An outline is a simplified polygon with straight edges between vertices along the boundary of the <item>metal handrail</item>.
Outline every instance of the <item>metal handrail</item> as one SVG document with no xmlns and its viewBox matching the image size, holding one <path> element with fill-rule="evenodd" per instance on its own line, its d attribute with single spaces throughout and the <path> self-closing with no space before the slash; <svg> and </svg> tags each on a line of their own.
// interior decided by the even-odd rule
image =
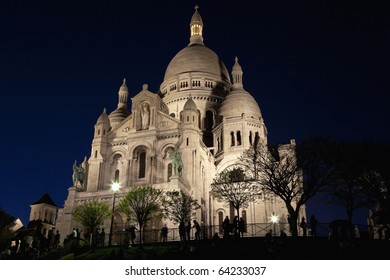
<svg viewBox="0 0 390 280">
<path fill-rule="evenodd" d="M 254 223 L 252 224 L 247 224 L 245 232 L 243 232 L 243 238 L 250 237 L 264 237 L 271 228 L 273 236 L 279 236 L 282 229 L 288 236 L 291 236 L 288 223 Z M 161 229 L 146 229 L 142 233 L 142 243 L 153 243 L 162 242 Z M 211 239 L 216 232 L 219 237 L 223 238 L 223 232 L 220 226 L 216 225 L 217 226 L 202 226 L 201 233 L 201 239 Z M 113 236 L 112 245 L 123 245 L 130 244 L 129 235 L 125 230 L 113 232 Z M 332 231 L 329 223 L 318 223 L 317 228 L 317 237 L 330 237 Z M 167 242 L 181 241 L 178 228 L 168 228 Z M 359 228 L 360 235 L 364 235 L 368 230 L 368 225 L 352 225 Z M 191 229 L 190 236 L 191 240 L 194 240 L 195 236 L 195 229 Z M 303 236 L 303 230 L 297 225 L 298 232 L 298 236 Z M 311 236 L 310 224 L 308 224 L 307 232 L 307 236 Z M 139 243 L 139 232 L 138 232 L 134 243 Z M 228 235 L 232 236 L 235 234 L 231 231 Z"/>
</svg>

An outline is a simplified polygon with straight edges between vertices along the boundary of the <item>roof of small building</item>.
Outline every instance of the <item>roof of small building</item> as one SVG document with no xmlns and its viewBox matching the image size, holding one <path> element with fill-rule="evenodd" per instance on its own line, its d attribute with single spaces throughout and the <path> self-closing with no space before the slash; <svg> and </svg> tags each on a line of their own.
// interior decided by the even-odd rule
<svg viewBox="0 0 390 280">
<path fill-rule="evenodd" d="M 43 194 L 38 200 L 31 204 L 31 205 L 44 204 L 52 205 L 53 206 L 58 207 L 54 202 L 47 192 Z"/>
</svg>

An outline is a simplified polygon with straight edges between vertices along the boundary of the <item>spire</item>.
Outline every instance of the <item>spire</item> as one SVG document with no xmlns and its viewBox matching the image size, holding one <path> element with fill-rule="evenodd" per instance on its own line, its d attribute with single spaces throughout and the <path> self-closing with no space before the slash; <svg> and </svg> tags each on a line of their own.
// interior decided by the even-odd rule
<svg viewBox="0 0 390 280">
<path fill-rule="evenodd" d="M 238 58 L 236 56 L 235 58 L 235 62 L 232 68 L 232 73 L 233 84 L 233 88 L 243 88 L 242 78 L 243 74 L 242 68 L 238 62 Z"/>
<path fill-rule="evenodd" d="M 119 97 L 117 109 L 123 108 L 127 108 L 127 102 L 129 93 L 128 90 L 126 83 L 126 78 L 124 78 L 121 86 L 118 93 Z"/>
<path fill-rule="evenodd" d="M 197 44 L 204 44 L 203 41 L 202 30 L 203 32 L 203 22 L 198 10 L 199 7 L 196 5 L 195 7 L 195 11 L 191 19 L 190 26 L 191 37 L 190 38 L 190 44 L 188 45 Z"/>
</svg>

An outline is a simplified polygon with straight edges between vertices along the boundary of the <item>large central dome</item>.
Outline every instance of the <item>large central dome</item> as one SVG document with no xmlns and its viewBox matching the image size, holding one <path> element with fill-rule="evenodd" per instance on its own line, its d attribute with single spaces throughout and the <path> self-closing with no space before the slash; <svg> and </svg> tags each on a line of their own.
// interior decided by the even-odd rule
<svg viewBox="0 0 390 280">
<path fill-rule="evenodd" d="M 181 74 L 198 72 L 199 73 L 206 73 L 212 75 L 214 80 L 219 81 L 230 82 L 230 78 L 227 70 L 224 64 L 217 54 L 206 46 L 202 44 L 192 44 L 187 47 L 183 49 L 178 53 L 174 57 L 169 64 L 165 73 L 164 81 L 168 82 L 171 78 L 176 77 Z"/>
<path fill-rule="evenodd" d="M 204 45 L 202 31 L 203 33 L 203 22 L 196 6 L 195 11 L 191 19 L 190 26 L 190 31 L 191 33 L 189 45 L 177 53 L 170 62 L 167 68 L 164 76 L 164 80 L 160 87 L 160 92 L 164 95 L 168 93 L 175 93 L 195 88 L 200 89 L 205 88 L 212 89 L 217 86 L 224 91 L 231 86 L 229 74 L 223 62 L 216 53 Z"/>
</svg>

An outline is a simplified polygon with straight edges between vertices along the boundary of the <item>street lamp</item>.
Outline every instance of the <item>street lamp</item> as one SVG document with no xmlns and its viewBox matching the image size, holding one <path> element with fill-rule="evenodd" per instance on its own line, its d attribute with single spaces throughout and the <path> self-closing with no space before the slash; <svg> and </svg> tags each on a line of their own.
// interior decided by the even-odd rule
<svg viewBox="0 0 390 280">
<path fill-rule="evenodd" d="M 113 192 L 113 198 L 112 213 L 110 229 L 109 236 L 109 240 L 108 245 L 110 246 L 112 245 L 112 241 L 113 225 L 114 218 L 115 204 L 116 193 L 120 188 L 120 184 L 118 182 L 114 182 L 111 187 L 111 188 Z"/>
<path fill-rule="evenodd" d="M 273 223 L 273 227 L 274 235 L 276 235 L 276 222 L 277 224 L 279 219 L 278 216 L 274 213 L 276 212 L 273 212 L 271 218 L 271 222 Z"/>
</svg>

